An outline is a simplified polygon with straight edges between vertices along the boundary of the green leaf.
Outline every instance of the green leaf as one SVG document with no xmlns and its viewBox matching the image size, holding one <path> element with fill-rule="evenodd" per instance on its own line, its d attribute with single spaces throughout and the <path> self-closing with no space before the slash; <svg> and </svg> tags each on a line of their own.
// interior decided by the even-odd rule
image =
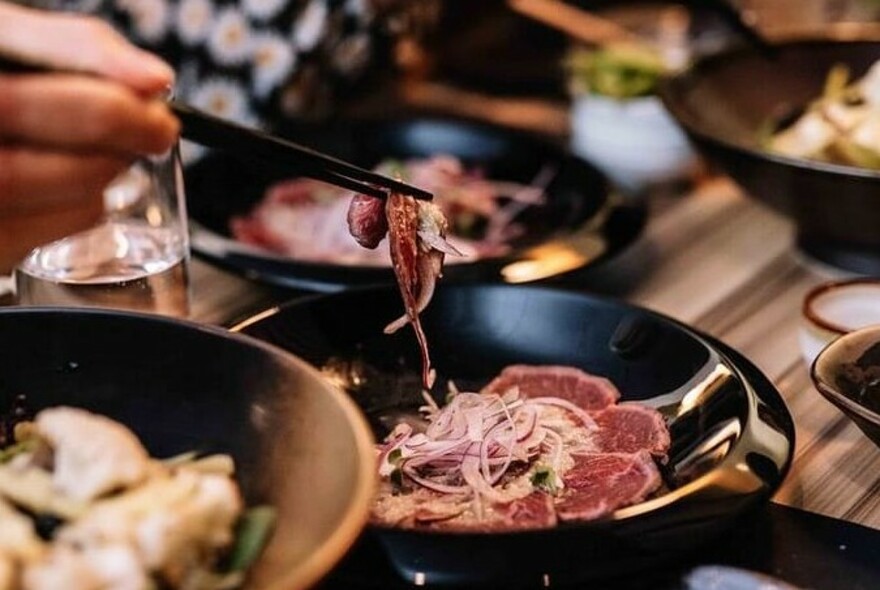
<svg viewBox="0 0 880 590">
<path fill-rule="evenodd" d="M 393 465 L 397 465 L 402 458 L 402 451 L 399 447 L 390 452 L 387 458 L 389 463 Z"/>
<path fill-rule="evenodd" d="M 556 475 L 554 470 L 548 466 L 538 465 L 532 475 L 530 480 L 532 484 L 536 489 L 540 489 L 554 495 L 559 491 L 556 485 Z"/>
<path fill-rule="evenodd" d="M 238 523 L 235 542 L 229 561 L 229 571 L 244 571 L 255 562 L 268 540 L 273 530 L 277 517 L 277 511 L 271 506 L 257 506 L 245 511 Z"/>
<path fill-rule="evenodd" d="M 655 52 L 643 46 L 628 44 L 608 45 L 596 50 L 577 50 L 570 55 L 566 61 L 566 67 L 571 74 L 575 91 L 584 91 L 620 99 L 650 95 L 656 91 L 659 81 L 666 71 L 663 61 Z"/>
</svg>

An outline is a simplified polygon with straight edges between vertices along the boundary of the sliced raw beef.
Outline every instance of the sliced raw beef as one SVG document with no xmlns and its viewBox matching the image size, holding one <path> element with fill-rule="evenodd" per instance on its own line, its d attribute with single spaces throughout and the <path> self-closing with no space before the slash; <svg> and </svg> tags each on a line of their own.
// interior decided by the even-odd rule
<svg viewBox="0 0 880 590">
<path fill-rule="evenodd" d="M 564 366 L 550 366 L 513 365 L 506 368 L 481 391 L 485 393 L 496 393 L 501 394 L 517 386 L 524 397 L 558 397 L 566 400 L 589 412 L 599 411 L 615 403 L 620 396 L 619 390 L 607 379 L 589 374 L 577 368 Z"/>
<path fill-rule="evenodd" d="M 557 522 L 556 512 L 554 507 L 553 498 L 548 494 L 542 491 L 536 491 L 528 496 L 505 505 L 496 505 L 494 508 L 497 513 L 503 516 L 503 528 L 508 530 L 513 529 L 521 530 L 526 529 L 545 528 L 555 526 Z"/>
<path fill-rule="evenodd" d="M 484 508 L 484 512 L 481 518 L 477 518 L 471 510 L 466 510 L 450 518 L 437 518 L 430 522 L 421 521 L 422 526 L 447 531 L 476 532 L 485 532 L 536 529 L 548 528 L 557 525 L 556 513 L 552 496 L 542 491 L 537 491 L 525 497 L 502 504 L 493 504 Z"/>
<path fill-rule="evenodd" d="M 643 451 L 636 453 L 604 453 L 574 456 L 575 465 L 563 475 L 565 486 L 563 493 L 556 501 L 557 516 L 562 520 L 591 520 L 607 515 L 617 509 L 643 501 L 646 497 L 660 486 L 661 482 L 660 474 L 649 453 Z"/>
<path fill-rule="evenodd" d="M 388 224 L 385 212 L 385 203 L 379 198 L 358 194 L 353 197 L 348 209 L 347 218 L 350 233 L 361 246 L 370 249 L 376 248 L 388 232 Z"/>
<path fill-rule="evenodd" d="M 609 407 L 593 416 L 599 428 L 595 435 L 598 448 L 604 452 L 633 453 L 644 450 L 657 457 L 665 457 L 670 445 L 670 435 L 662 415 L 654 409 L 631 403 L 623 404 Z"/>
</svg>

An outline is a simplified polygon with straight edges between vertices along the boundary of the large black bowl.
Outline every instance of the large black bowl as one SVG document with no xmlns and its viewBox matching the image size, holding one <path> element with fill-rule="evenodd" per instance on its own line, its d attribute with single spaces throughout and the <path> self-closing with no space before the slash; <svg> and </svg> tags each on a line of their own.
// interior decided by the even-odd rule
<svg viewBox="0 0 880 590">
<path fill-rule="evenodd" d="M 546 579 L 556 585 L 633 572 L 671 560 L 707 543 L 756 504 L 766 501 L 783 479 L 791 461 L 794 433 L 791 419 L 777 391 L 751 364 L 729 349 L 669 319 L 643 309 L 582 294 L 528 286 L 493 285 L 442 286 L 425 313 L 424 322 L 438 376 L 437 393 L 441 395 L 449 378 L 462 387 L 480 387 L 508 363 L 567 364 L 606 376 L 618 385 L 625 400 L 639 400 L 659 409 L 667 419 L 673 436 L 669 463 L 661 470 L 669 490 L 643 503 L 617 511 L 608 520 L 560 526 L 551 530 L 492 534 L 430 533 L 371 526 L 368 538 L 378 542 L 397 573 L 397 578 L 411 583 L 541 587 Z M 417 346 L 409 330 L 385 337 L 381 327 L 401 311 L 398 291 L 384 287 L 308 298 L 265 313 L 236 328 L 285 348 L 317 366 L 352 395 L 371 420 L 377 435 L 384 436 L 393 418 L 420 405 Z M 352 559 L 353 570 L 337 573 L 358 578 L 357 567 L 380 569 L 369 559 Z"/>
<path fill-rule="evenodd" d="M 450 154 L 461 158 L 468 166 L 479 166 L 490 178 L 530 183 L 544 166 L 556 171 L 547 188 L 547 205 L 527 209 L 519 219 L 528 229 L 509 255 L 462 264 L 446 264 L 446 281 L 496 280 L 510 282 L 534 281 L 573 271 L 609 258 L 631 243 L 640 233 L 646 217 L 643 208 L 622 205 L 610 195 L 607 183 L 598 170 L 547 141 L 495 126 L 459 120 L 417 118 L 377 123 L 349 123 L 318 127 L 300 127 L 284 132 L 293 139 L 369 168 L 386 158 L 425 157 L 436 154 Z M 390 267 L 339 265 L 307 262 L 263 252 L 238 244 L 229 234 L 230 218 L 250 211 L 271 183 L 292 176 L 290 171 L 218 152 L 192 166 L 186 173 L 187 202 L 193 223 L 193 248 L 195 253 L 213 262 L 253 278 L 278 285 L 320 291 L 333 291 L 352 286 L 394 281 Z"/>
<path fill-rule="evenodd" d="M 771 154 L 759 147 L 759 138 L 762 127 L 791 115 L 820 95 L 829 69 L 836 64 L 847 64 L 854 76 L 859 76 L 880 57 L 880 31 L 875 27 L 830 28 L 821 34 L 781 41 L 776 44 L 778 55 L 770 59 L 749 48 L 736 49 L 703 59 L 683 74 L 666 82 L 661 93 L 666 106 L 686 131 L 700 152 L 726 172 L 751 195 L 791 218 L 797 225 L 799 246 L 812 256 L 834 265 L 860 272 L 875 273 L 880 269 L 880 171 Z"/>
<path fill-rule="evenodd" d="M 236 462 L 236 475 L 248 505 L 269 503 L 279 511 L 275 534 L 251 572 L 249 588 L 309 588 L 339 560 L 357 537 L 366 519 L 374 485 L 372 440 L 366 422 L 345 394 L 329 386 L 311 366 L 267 344 L 222 330 L 171 319 L 109 311 L 11 308 L 0 311 L 0 409 L 7 411 L 16 395 L 26 395 L 26 406 L 33 411 L 56 405 L 72 405 L 107 415 L 131 427 L 155 457 L 166 457 L 188 451 L 231 453 Z"/>
</svg>

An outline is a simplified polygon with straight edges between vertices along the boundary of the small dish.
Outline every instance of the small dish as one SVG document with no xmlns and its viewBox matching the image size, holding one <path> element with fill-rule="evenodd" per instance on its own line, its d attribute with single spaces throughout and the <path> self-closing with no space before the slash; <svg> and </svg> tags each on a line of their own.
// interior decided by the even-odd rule
<svg viewBox="0 0 880 590">
<path fill-rule="evenodd" d="M 866 278 L 856 278 L 847 280 L 826 282 L 815 287 L 806 294 L 802 304 L 799 340 L 805 362 L 809 367 L 823 348 L 838 337 L 858 329 L 874 324 L 880 324 L 880 279 Z"/>
<path fill-rule="evenodd" d="M 880 326 L 871 326 L 848 333 L 835 340 L 818 355 L 811 369 L 811 377 L 817 390 L 848 417 L 876 444 L 880 447 Z"/>
</svg>

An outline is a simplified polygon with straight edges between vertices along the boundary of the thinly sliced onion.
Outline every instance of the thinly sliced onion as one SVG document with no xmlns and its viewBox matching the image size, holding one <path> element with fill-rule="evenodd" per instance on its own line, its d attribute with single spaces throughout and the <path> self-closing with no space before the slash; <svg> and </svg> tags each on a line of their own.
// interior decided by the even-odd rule
<svg viewBox="0 0 880 590">
<path fill-rule="evenodd" d="M 502 395 L 464 392 L 451 388 L 451 399 L 442 409 L 428 396 L 421 411 L 429 423 L 424 432 L 416 433 L 408 425 L 396 428 L 381 448 L 380 474 L 387 476 L 397 468 L 413 484 L 438 493 L 471 496 L 475 512 L 483 511 L 485 502 L 495 503 L 511 501 L 510 492 L 506 493 L 500 483 L 513 465 L 527 463 L 547 452 L 552 454 L 548 460 L 556 473 L 560 470 L 565 441 L 543 418 L 546 406 L 560 407 L 573 415 L 590 429 L 596 428 L 595 423 L 586 411 L 563 399 L 551 397 L 523 398 L 517 388 L 512 388 Z M 401 456 L 392 463 L 387 458 L 398 448 Z"/>
<path fill-rule="evenodd" d="M 529 398 L 529 402 L 541 405 L 550 405 L 560 407 L 568 411 L 578 417 L 587 428 L 594 431 L 599 428 L 595 421 L 586 411 L 565 399 L 555 397 L 547 396 L 545 397 L 537 397 Z"/>
</svg>

